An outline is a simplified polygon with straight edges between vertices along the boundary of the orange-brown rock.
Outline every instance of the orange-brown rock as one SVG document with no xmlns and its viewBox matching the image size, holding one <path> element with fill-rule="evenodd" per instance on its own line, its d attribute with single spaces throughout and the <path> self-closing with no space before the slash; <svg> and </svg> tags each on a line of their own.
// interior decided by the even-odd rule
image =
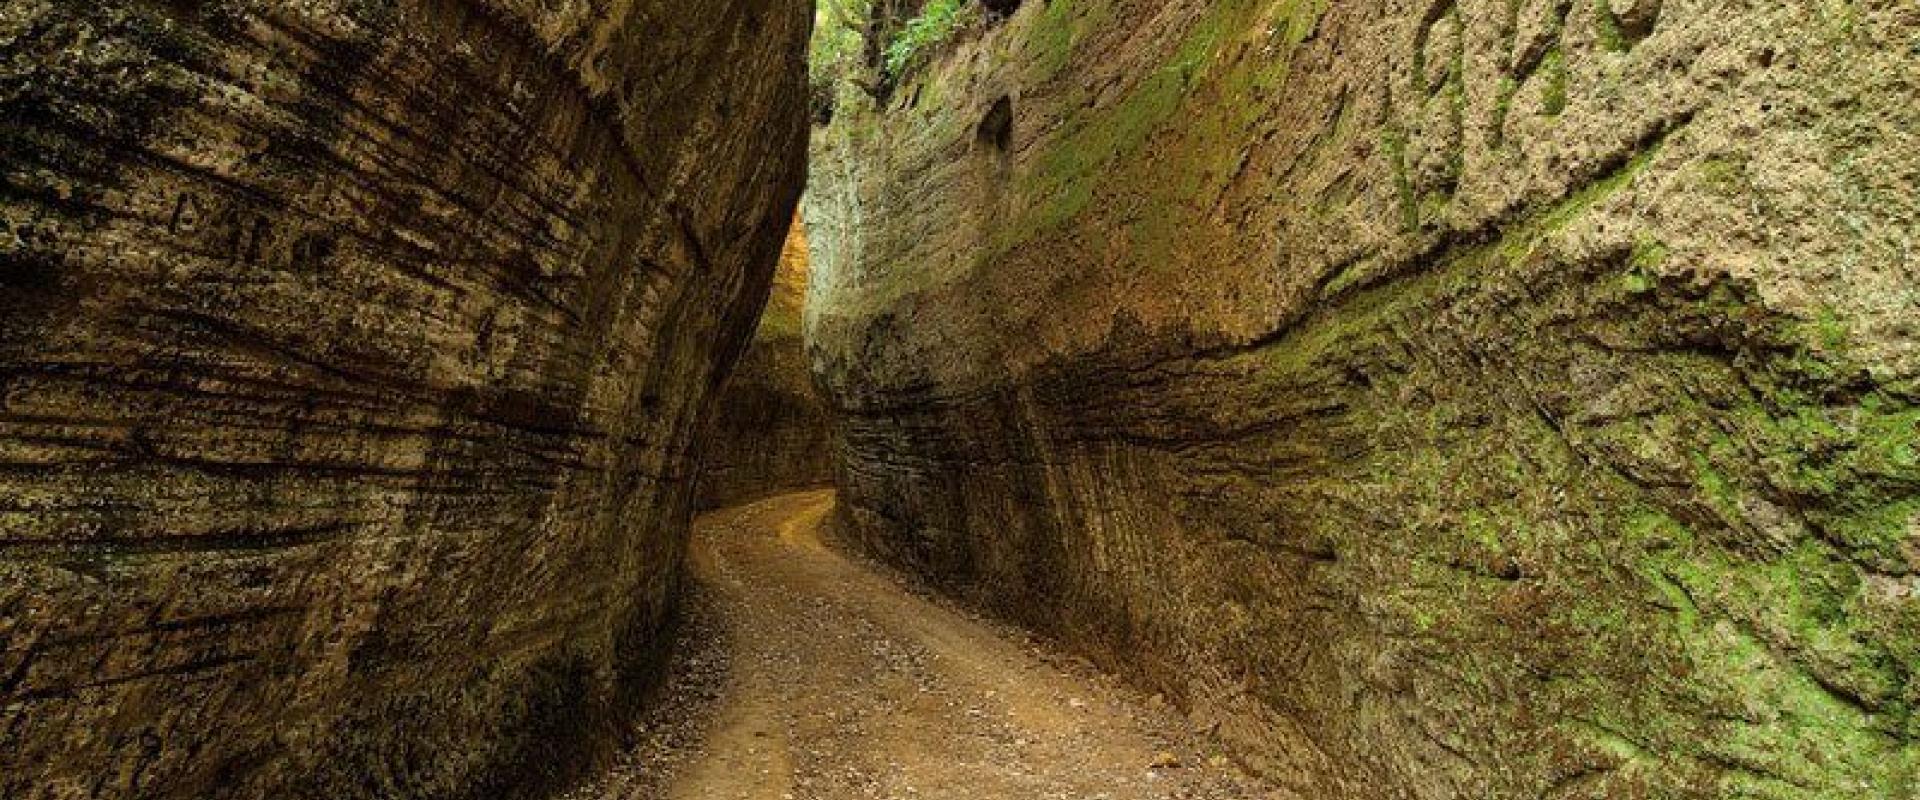
<svg viewBox="0 0 1920 800">
<path fill-rule="evenodd" d="M 711 509 L 784 491 L 824 485 L 832 479 L 831 419 L 827 407 L 815 389 L 804 350 L 801 331 L 809 269 L 804 223 L 796 218 L 776 271 L 770 299 L 752 340 L 719 399 L 712 423 L 702 440 L 698 498 L 700 508 Z"/>
</svg>

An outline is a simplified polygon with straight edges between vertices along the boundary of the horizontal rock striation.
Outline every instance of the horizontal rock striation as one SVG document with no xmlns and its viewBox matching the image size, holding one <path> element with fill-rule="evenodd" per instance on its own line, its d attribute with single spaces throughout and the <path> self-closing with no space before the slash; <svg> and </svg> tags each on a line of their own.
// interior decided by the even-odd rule
<svg viewBox="0 0 1920 800">
<path fill-rule="evenodd" d="M 762 0 L 714 0 L 697 6 L 651 0 L 100 0 L 8 0 L 0 5 L 0 527 L 0 798 L 485 798 L 523 795 L 579 770 L 650 668 L 672 591 L 691 502 L 690 448 L 713 393 L 750 332 L 803 177 L 805 8 Z"/>
<path fill-rule="evenodd" d="M 810 355 L 840 419 L 841 497 L 853 540 L 957 594 L 1060 639 L 1176 697 L 1256 766 L 1305 798 L 1905 798 L 1920 790 L 1920 382 L 1919 137 L 1920 13 L 1903 3 L 1710 3 L 1681 0 L 1051 0 L 961 29 L 904 72 L 856 56 L 812 142 Z"/>
<path fill-rule="evenodd" d="M 719 399 L 713 421 L 702 440 L 697 502 L 700 509 L 714 509 L 795 489 L 816 487 L 831 483 L 833 445 L 829 410 L 813 384 L 801 334 L 809 267 L 804 224 L 796 219 L 782 254 L 769 301 L 753 339 Z"/>
</svg>

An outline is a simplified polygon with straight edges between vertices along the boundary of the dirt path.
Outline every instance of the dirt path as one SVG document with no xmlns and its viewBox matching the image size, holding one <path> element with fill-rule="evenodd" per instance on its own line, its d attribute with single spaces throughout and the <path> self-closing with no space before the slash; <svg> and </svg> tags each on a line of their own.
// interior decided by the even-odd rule
<svg viewBox="0 0 1920 800">
<path fill-rule="evenodd" d="M 975 620 L 905 591 L 880 574 L 820 545 L 819 526 L 833 505 L 830 491 L 785 496 L 716 513 L 696 525 L 693 562 L 697 584 L 686 642 L 669 678 L 670 704 L 657 711 L 627 763 L 598 784 L 573 795 L 578 800 L 959 800 L 1133 800 L 1187 798 L 1265 798 L 1267 794 L 1190 737 L 1181 718 L 1085 669 L 1060 665 L 1013 632 Z"/>
</svg>

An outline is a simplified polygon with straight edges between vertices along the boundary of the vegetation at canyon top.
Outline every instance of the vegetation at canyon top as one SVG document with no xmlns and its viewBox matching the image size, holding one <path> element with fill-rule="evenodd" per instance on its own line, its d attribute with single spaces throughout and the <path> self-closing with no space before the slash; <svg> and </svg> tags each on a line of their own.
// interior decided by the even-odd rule
<svg viewBox="0 0 1920 800">
<path fill-rule="evenodd" d="M 1018 5 L 1017 0 L 984 3 L 973 0 L 816 0 L 816 26 L 810 46 L 809 74 L 816 113 L 823 117 L 829 113 L 836 82 L 850 80 L 877 97 L 884 97 L 902 78 L 926 60 L 939 46 L 964 31 L 997 18 Z"/>
</svg>

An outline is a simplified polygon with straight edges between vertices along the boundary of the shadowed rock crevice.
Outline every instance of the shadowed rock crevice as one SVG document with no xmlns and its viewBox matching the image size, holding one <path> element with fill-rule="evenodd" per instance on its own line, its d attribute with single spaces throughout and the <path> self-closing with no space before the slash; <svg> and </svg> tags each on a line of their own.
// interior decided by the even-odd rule
<svg viewBox="0 0 1920 800">
<path fill-rule="evenodd" d="M 995 101 L 980 122 L 976 131 L 976 139 L 981 145 L 999 153 L 1004 153 L 1011 147 L 1014 121 L 1012 100 L 1004 96 Z"/>
</svg>

